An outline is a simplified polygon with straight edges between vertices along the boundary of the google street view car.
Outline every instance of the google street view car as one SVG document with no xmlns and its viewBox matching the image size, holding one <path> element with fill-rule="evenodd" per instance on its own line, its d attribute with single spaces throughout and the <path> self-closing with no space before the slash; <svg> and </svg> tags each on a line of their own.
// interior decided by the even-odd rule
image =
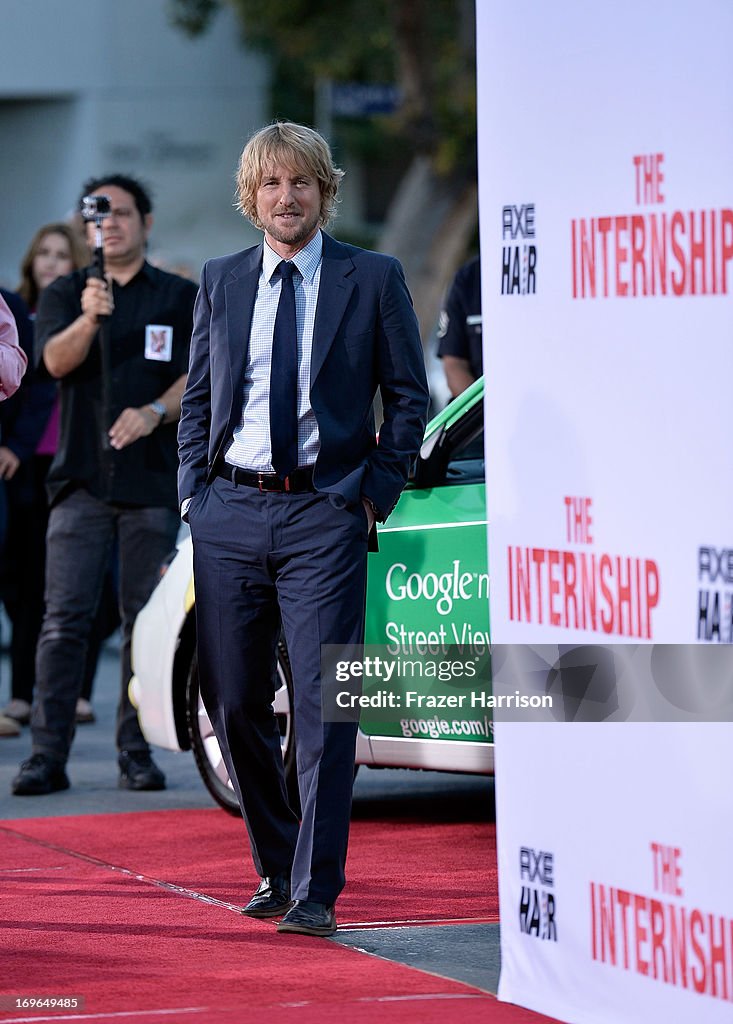
<svg viewBox="0 0 733 1024">
<path fill-rule="evenodd" d="M 459 649 L 489 649 L 489 626 L 486 507 L 483 438 L 483 382 L 481 378 L 430 422 L 414 473 L 387 524 L 379 526 L 379 552 L 369 554 L 365 644 L 389 650 L 408 649 L 438 640 Z M 165 575 L 137 619 L 133 636 L 134 676 L 129 688 L 148 742 L 174 751 L 192 751 L 205 785 L 217 802 L 234 814 L 239 810 L 213 730 L 199 695 L 196 651 L 191 540 L 182 541 Z M 362 711 L 355 757 L 359 765 L 493 774 L 493 748 L 490 715 L 480 707 L 462 707 L 460 719 L 435 710 L 435 702 L 416 698 L 390 716 Z M 279 646 L 278 686 L 273 707 L 279 722 L 286 777 L 292 800 L 298 802 L 295 757 L 296 738 L 292 718 L 292 681 L 286 649 Z"/>
</svg>

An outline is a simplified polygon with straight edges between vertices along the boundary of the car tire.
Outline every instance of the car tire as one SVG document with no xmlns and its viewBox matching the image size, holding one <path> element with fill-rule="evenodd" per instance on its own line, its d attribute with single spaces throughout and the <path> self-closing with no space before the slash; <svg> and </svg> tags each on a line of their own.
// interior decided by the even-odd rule
<svg viewBox="0 0 733 1024">
<path fill-rule="evenodd" d="M 233 815 L 240 815 L 240 808 L 211 723 L 200 696 L 199 689 L 197 653 L 194 649 L 187 677 L 186 704 L 188 732 L 196 764 L 205 786 L 219 805 Z M 300 815 L 300 803 L 297 779 L 296 750 L 293 714 L 293 688 L 291 670 L 286 650 L 281 644 L 278 649 L 277 675 L 279 684 L 275 696 L 274 706 L 280 729 L 285 777 L 289 803 L 296 814 Z"/>
</svg>

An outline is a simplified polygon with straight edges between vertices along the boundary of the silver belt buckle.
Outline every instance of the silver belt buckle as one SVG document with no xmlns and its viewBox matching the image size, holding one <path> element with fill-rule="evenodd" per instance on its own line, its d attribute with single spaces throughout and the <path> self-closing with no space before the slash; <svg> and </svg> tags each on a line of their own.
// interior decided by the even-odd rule
<svg viewBox="0 0 733 1024">
<path fill-rule="evenodd" d="M 264 479 L 268 474 L 261 472 L 257 472 L 258 489 L 260 493 L 280 493 L 280 490 L 275 488 L 271 488 L 267 486 Z M 289 489 L 289 482 L 287 477 L 284 482 L 285 487 L 284 488 L 287 492 Z"/>
</svg>

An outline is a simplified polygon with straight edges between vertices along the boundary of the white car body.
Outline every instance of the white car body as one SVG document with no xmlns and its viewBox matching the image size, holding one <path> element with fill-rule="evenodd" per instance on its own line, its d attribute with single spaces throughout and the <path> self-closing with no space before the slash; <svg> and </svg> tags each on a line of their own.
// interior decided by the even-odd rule
<svg viewBox="0 0 733 1024">
<path fill-rule="evenodd" d="M 393 586 L 397 569 L 406 580 L 451 575 L 462 571 L 467 579 L 487 580 L 485 489 L 483 474 L 483 380 L 477 382 L 437 416 L 429 427 L 413 481 L 405 491 L 388 524 L 379 527 L 379 553 L 369 555 L 366 644 L 386 645 L 385 629 L 401 622 L 406 629 L 436 629 L 445 611 L 436 610 L 435 594 L 419 602 L 416 595 Z M 214 797 L 231 811 L 236 807 L 216 738 L 199 696 L 196 670 L 192 541 L 187 535 L 151 597 L 136 619 L 132 641 L 133 677 L 130 684 L 130 698 L 137 708 L 143 732 L 151 744 L 175 751 L 192 749 L 203 778 Z M 461 739 L 430 734 L 421 727 L 417 735 L 408 722 L 376 722 L 363 716 L 355 750 L 358 765 L 494 774 L 494 754 L 490 722 L 485 718 L 481 733 L 464 729 Z M 280 684 L 273 704 L 280 728 L 286 772 L 297 798 L 288 687 L 292 688 L 287 654 L 281 650 L 278 665 Z M 479 593 L 462 594 L 452 613 L 458 625 L 488 638 L 488 600 Z"/>
</svg>

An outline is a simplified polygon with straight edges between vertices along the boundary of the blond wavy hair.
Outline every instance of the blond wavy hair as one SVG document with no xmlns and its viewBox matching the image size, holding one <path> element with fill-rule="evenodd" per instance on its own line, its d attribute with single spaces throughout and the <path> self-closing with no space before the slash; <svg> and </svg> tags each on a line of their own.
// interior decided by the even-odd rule
<svg viewBox="0 0 733 1024">
<path fill-rule="evenodd" d="M 257 214 L 257 192 L 264 178 L 276 164 L 281 164 L 291 170 L 307 173 L 318 181 L 321 197 L 319 225 L 325 228 L 335 216 L 339 184 L 345 172 L 334 165 L 330 148 L 321 135 L 311 128 L 291 122 L 278 121 L 264 127 L 254 134 L 247 142 L 240 157 L 237 173 L 236 206 L 248 220 L 258 228 L 264 228 Z"/>
</svg>

